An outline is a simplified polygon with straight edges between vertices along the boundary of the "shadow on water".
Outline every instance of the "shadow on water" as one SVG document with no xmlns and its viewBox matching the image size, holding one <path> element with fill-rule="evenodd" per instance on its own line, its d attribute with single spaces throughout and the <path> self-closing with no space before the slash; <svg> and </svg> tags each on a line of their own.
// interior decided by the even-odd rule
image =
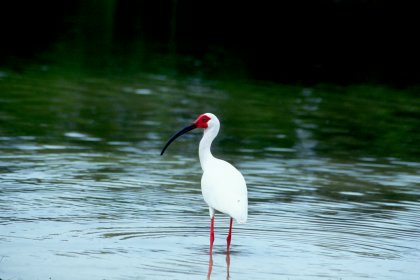
<svg viewBox="0 0 420 280">
<path fill-rule="evenodd" d="M 18 73 L 1 69 L 0 82 L 0 187 L 0 275 L 2 279 L 18 278 L 61 279 L 191 279 L 204 278 L 207 272 L 212 279 L 234 278 L 241 279 L 359 279 L 419 279 L 420 273 L 417 263 L 420 256 L 420 178 L 418 116 L 420 105 L 411 92 L 364 86 L 337 89 L 321 87 L 311 89 L 249 82 L 209 81 L 191 77 L 175 78 L 163 74 L 137 73 L 108 77 L 51 67 L 34 67 Z M 192 133 L 171 146 L 171 151 L 163 160 L 159 155 L 160 150 L 175 128 L 194 120 L 197 114 L 208 111 L 218 114 L 222 122 L 221 133 L 214 144 L 213 153 L 233 163 L 246 177 L 249 193 L 249 222 L 245 225 L 236 225 L 231 254 L 221 253 L 228 217 L 216 214 L 216 253 L 209 260 L 207 208 L 201 197 L 200 184 L 201 169 L 196 154 L 200 133 Z"/>
</svg>

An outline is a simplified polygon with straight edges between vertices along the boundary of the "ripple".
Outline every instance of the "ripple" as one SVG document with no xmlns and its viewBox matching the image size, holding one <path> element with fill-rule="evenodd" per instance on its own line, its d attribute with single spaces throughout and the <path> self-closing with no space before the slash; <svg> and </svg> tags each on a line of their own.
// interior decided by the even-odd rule
<svg viewBox="0 0 420 280">
<path fill-rule="evenodd" d="M 89 135 L 78 132 L 67 132 L 63 134 L 66 135 L 64 136 L 71 138 L 80 139 L 86 141 L 101 141 L 101 139 L 100 138 L 88 136 Z"/>
<path fill-rule="evenodd" d="M 6 278 L 20 278 L 30 275 L 40 279 L 57 278 L 79 271 L 78 279 L 104 278 L 121 279 L 189 279 L 205 278 L 208 266 L 209 215 L 200 190 L 201 169 L 196 154 L 197 139 L 184 141 L 187 157 L 175 152 L 161 158 L 159 154 L 165 132 L 159 131 L 158 126 L 175 127 L 191 119 L 191 108 L 214 107 L 222 101 L 234 109 L 237 102 L 230 99 L 243 93 L 217 90 L 197 79 L 184 86 L 180 81 L 158 76 L 149 81 L 146 75 L 141 83 L 118 82 L 112 85 L 100 79 L 91 79 L 68 84 L 59 81 L 46 88 L 44 83 L 31 86 L 21 83 L 19 76 L 10 87 L 15 94 L 7 99 L 8 104 L 21 105 L 36 118 L 36 123 L 10 109 L 1 114 L 14 125 L 1 127 L 6 133 L 0 137 L 0 213 L 2 271 L 7 271 Z M 333 157 L 334 153 L 317 153 L 321 143 L 314 135 L 318 130 L 332 137 L 348 132 L 341 127 L 322 128 L 320 124 L 308 122 L 308 114 L 318 115 L 327 98 L 317 96 L 314 90 L 306 90 L 300 95 L 302 105 L 295 108 L 298 120 L 291 118 L 285 125 L 272 118 L 278 115 L 279 101 L 272 99 L 275 110 L 254 110 L 259 106 L 266 106 L 269 93 L 248 101 L 250 124 L 264 124 L 252 128 L 242 119 L 240 131 L 233 125 L 225 125 L 229 132 L 221 136 L 217 152 L 223 152 L 243 173 L 247 181 L 249 194 L 249 222 L 244 225 L 233 224 L 231 279 L 331 279 L 335 278 L 418 279 L 420 274 L 417 264 L 420 254 L 420 212 L 419 163 L 395 158 L 377 158 L 373 156 Z M 216 214 L 215 229 L 214 279 L 226 278 L 226 257 L 225 242 L 229 221 L 226 215 Z M 221 108 L 228 124 L 234 120 L 228 110 Z M 51 261 L 55 266 L 42 271 L 38 268 Z M 186 94 L 187 99 L 178 100 L 178 93 Z M 265 120 L 274 121 L 269 130 Z M 162 104 L 171 110 L 157 110 Z M 121 90 L 135 94 L 120 94 Z M 21 274 L 23 265 L 27 274 Z"/>
</svg>

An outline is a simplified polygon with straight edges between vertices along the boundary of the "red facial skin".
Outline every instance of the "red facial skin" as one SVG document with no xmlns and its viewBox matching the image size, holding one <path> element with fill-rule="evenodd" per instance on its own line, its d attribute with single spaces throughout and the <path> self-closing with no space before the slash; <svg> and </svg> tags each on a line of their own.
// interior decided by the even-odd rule
<svg viewBox="0 0 420 280">
<path fill-rule="evenodd" d="M 204 128 L 204 129 L 208 127 L 208 122 L 211 118 L 205 114 L 203 114 L 199 116 L 194 122 L 194 124 L 195 124 L 197 128 Z"/>
</svg>

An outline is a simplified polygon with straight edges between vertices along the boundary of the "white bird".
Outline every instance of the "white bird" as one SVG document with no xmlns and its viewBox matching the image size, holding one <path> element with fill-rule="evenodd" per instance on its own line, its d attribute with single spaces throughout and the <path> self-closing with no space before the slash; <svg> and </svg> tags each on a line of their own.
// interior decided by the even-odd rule
<svg viewBox="0 0 420 280">
<path fill-rule="evenodd" d="M 241 173 L 229 163 L 223 160 L 215 158 L 211 152 L 211 145 L 219 131 L 220 123 L 217 117 L 211 113 L 206 113 L 201 115 L 190 125 L 184 128 L 172 136 L 168 141 L 162 150 L 161 155 L 165 152 L 166 148 L 178 137 L 196 128 L 204 128 L 204 134 L 200 142 L 199 149 L 199 157 L 203 173 L 201 183 L 202 194 L 205 201 L 209 207 L 209 211 L 211 220 L 210 233 L 210 253 L 211 255 L 214 241 L 214 220 L 215 210 L 230 215 L 230 223 L 229 232 L 227 238 L 227 250 L 229 253 L 232 233 L 232 222 L 233 218 L 239 223 L 243 223 L 247 222 L 248 205 L 247 188 L 245 180 Z"/>
</svg>

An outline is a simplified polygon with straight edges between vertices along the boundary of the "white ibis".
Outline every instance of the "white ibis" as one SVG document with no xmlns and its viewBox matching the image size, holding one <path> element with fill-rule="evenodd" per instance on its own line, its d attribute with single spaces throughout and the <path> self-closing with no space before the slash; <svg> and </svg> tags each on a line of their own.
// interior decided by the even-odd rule
<svg viewBox="0 0 420 280">
<path fill-rule="evenodd" d="M 211 220 L 210 233 L 210 253 L 211 255 L 214 241 L 214 220 L 215 210 L 230 215 L 230 223 L 229 232 L 227 238 L 227 250 L 229 253 L 232 233 L 232 222 L 233 218 L 239 223 L 245 223 L 247 220 L 247 210 L 248 206 L 247 189 L 246 183 L 241 173 L 229 163 L 223 160 L 215 158 L 211 152 L 211 144 L 219 132 L 220 122 L 214 114 L 206 113 L 201 115 L 190 125 L 184 128 L 172 136 L 166 144 L 161 153 L 162 155 L 170 144 L 178 137 L 196 128 L 204 128 L 204 134 L 200 142 L 199 149 L 199 157 L 203 173 L 201 183 L 202 194 L 205 201 L 209 207 L 209 211 Z"/>
</svg>

